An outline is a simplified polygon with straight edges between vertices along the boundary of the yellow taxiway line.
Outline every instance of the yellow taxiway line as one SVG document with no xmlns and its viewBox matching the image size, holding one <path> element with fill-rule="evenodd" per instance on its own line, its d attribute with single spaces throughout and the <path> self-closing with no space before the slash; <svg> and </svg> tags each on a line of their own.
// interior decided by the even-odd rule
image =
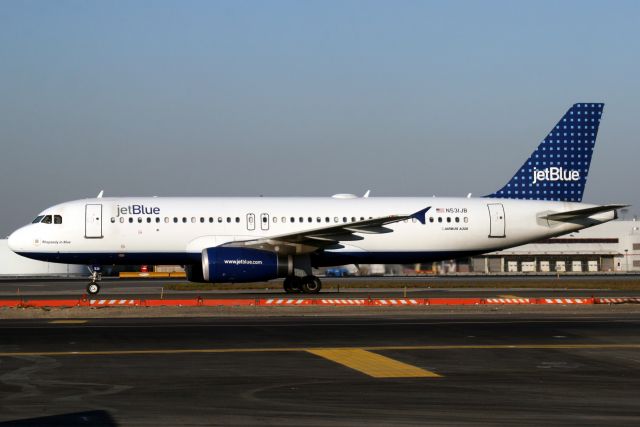
<svg viewBox="0 0 640 427">
<path fill-rule="evenodd" d="M 441 375 L 390 358 L 358 348 L 330 348 L 328 349 L 309 349 L 307 352 L 324 358 L 375 378 L 395 378 L 426 377 L 437 378 Z"/>
<path fill-rule="evenodd" d="M 50 321 L 47 323 L 54 324 L 83 324 L 89 322 L 86 320 L 52 320 L 54 321 Z"/>
<path fill-rule="evenodd" d="M 529 344 L 461 345 L 426 345 L 404 346 L 383 346 L 340 348 L 307 348 L 291 347 L 269 348 L 234 348 L 174 349 L 125 350 L 71 351 L 17 352 L 0 352 L 0 357 L 105 356 L 144 355 L 214 354 L 249 353 L 306 352 L 337 363 L 375 378 L 436 378 L 442 375 L 375 353 L 379 351 L 407 351 L 411 350 L 422 351 L 453 350 L 520 350 L 524 349 L 567 350 L 640 350 L 640 344 Z"/>
<path fill-rule="evenodd" d="M 85 351 L 43 351 L 21 352 L 0 352 L 0 357 L 29 356 L 80 356 L 107 355 L 111 356 L 126 355 L 143 355 L 200 354 L 235 353 L 295 352 L 312 352 L 318 350 L 328 350 L 333 348 L 276 347 L 272 348 L 214 348 L 192 349 L 160 349 L 138 350 L 107 350 Z M 443 350 L 527 349 L 588 349 L 640 349 L 640 344 L 626 343 L 628 344 L 517 344 L 511 345 L 507 344 L 485 345 L 425 345 L 403 346 L 371 346 L 353 347 L 353 349 L 359 349 L 367 351 L 422 350 L 426 351 Z"/>
</svg>

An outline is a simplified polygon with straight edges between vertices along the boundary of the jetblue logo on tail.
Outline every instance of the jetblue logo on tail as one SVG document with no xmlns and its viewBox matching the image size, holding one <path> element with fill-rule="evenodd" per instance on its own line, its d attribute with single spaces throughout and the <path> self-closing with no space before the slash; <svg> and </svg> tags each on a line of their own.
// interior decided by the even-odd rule
<svg viewBox="0 0 640 427">
<path fill-rule="evenodd" d="M 499 190 L 486 197 L 517 199 L 581 202 L 584 191 L 604 104 L 598 103 L 579 103 L 572 106 L 552 129 L 538 147 L 518 170 L 507 184 Z"/>
<path fill-rule="evenodd" d="M 537 184 L 539 180 L 540 181 L 548 181 L 552 182 L 563 181 L 580 181 L 580 172 L 577 170 L 566 170 L 561 167 L 551 167 L 541 170 L 539 170 L 534 168 L 533 173 L 533 184 Z"/>
</svg>

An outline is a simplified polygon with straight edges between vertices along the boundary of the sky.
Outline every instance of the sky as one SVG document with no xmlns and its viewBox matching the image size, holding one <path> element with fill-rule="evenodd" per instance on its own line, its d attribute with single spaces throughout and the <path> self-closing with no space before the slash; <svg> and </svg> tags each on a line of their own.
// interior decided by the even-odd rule
<svg viewBox="0 0 640 427">
<path fill-rule="evenodd" d="M 583 202 L 632 204 L 628 216 L 640 213 L 638 185 L 640 73 L 640 2 L 634 1 L 334 1 L 55 1 L 0 1 L 0 236 L 6 236 L 47 207 L 65 201 L 95 196 L 103 189 L 106 196 L 329 196 L 336 193 L 363 194 L 370 189 L 372 196 L 482 196 L 501 188 L 574 102 L 602 102 L 606 104 Z"/>
</svg>

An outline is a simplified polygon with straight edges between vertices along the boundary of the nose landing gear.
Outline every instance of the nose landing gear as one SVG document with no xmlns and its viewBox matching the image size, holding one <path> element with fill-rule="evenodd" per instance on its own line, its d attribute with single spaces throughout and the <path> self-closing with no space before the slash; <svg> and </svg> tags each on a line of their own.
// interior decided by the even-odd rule
<svg viewBox="0 0 640 427">
<path fill-rule="evenodd" d="M 100 285 L 98 283 L 101 279 L 101 266 L 93 266 L 91 270 L 91 282 L 89 282 L 86 288 L 87 293 L 91 295 L 95 295 L 99 293 L 100 289 Z"/>
</svg>

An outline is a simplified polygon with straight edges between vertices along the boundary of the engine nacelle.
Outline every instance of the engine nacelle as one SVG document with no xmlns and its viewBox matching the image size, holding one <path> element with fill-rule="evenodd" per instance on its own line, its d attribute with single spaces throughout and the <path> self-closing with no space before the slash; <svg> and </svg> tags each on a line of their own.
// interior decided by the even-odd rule
<svg viewBox="0 0 640 427">
<path fill-rule="evenodd" d="M 237 283 L 263 281 L 293 275 L 293 256 L 280 255 L 274 252 L 253 249 L 226 247 L 208 248 L 202 251 L 202 266 L 203 280 L 209 282 L 233 282 Z"/>
</svg>

